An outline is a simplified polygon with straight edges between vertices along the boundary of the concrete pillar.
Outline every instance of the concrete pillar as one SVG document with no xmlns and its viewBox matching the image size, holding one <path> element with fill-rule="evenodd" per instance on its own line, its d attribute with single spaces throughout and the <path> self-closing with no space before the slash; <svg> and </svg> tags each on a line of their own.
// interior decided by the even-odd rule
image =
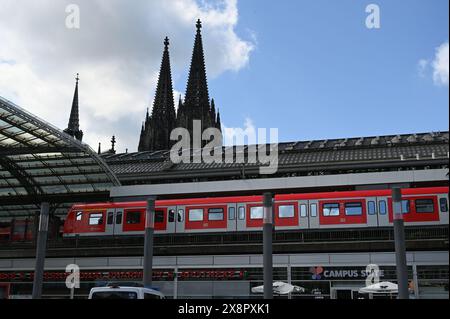
<svg viewBox="0 0 450 319">
<path fill-rule="evenodd" d="M 175 267 L 174 272 L 174 282 L 173 293 L 173 297 L 174 299 L 178 299 L 178 267 Z"/>
<path fill-rule="evenodd" d="M 38 233 L 37 237 L 36 254 L 35 269 L 33 282 L 32 299 L 40 299 L 42 295 L 43 279 L 45 261 L 46 247 L 48 231 L 49 207 L 49 203 L 43 202 L 41 205 L 41 209 L 40 213 Z"/>
<path fill-rule="evenodd" d="M 264 299 L 273 299 L 273 251 L 272 242 L 273 220 L 273 208 L 272 193 L 264 193 L 264 204 L 263 211 L 264 209 L 263 224 L 263 252 L 264 292 Z"/>
<path fill-rule="evenodd" d="M 153 252 L 154 223 L 155 202 L 155 199 L 156 198 L 152 197 L 147 200 L 147 206 L 145 218 L 145 228 L 144 251 L 143 274 L 143 283 L 144 287 L 151 288 L 152 284 Z"/>
<path fill-rule="evenodd" d="M 393 213 L 394 221 L 394 236 L 395 242 L 396 264 L 397 275 L 398 289 L 398 299 L 409 299 L 408 282 L 408 274 L 405 243 L 404 223 L 402 209 L 402 205 L 401 188 L 393 188 L 392 191 Z"/>
</svg>

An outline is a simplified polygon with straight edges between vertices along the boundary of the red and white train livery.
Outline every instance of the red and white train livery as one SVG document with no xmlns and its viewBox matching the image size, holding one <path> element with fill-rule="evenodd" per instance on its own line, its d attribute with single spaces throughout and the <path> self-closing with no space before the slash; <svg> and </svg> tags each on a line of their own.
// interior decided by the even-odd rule
<svg viewBox="0 0 450 319">
<path fill-rule="evenodd" d="M 279 194 L 274 196 L 274 219 L 276 228 L 280 230 L 369 227 L 384 227 L 392 225 L 393 220 L 391 190 L 368 190 L 366 191 L 356 191 L 292 194 Z M 171 200 L 157 200 L 155 211 L 155 234 L 183 233 L 250 231 L 261 230 L 263 219 L 262 196 L 237 196 L 233 197 L 202 198 Z M 129 202 L 125 203 L 75 204 L 69 212 L 64 225 L 64 236 L 138 235 L 144 233 L 146 202 Z M 414 188 L 402 190 L 402 207 L 405 225 L 449 225 L 448 198 L 449 187 L 433 187 L 431 188 Z"/>
</svg>

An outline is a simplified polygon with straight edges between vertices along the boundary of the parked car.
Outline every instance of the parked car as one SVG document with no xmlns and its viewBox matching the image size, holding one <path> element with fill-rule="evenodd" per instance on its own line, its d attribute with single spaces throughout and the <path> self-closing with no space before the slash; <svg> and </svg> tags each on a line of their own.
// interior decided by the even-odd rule
<svg viewBox="0 0 450 319">
<path fill-rule="evenodd" d="M 112 285 L 114 286 L 102 287 L 98 287 L 92 288 L 89 295 L 89 299 L 165 299 L 165 296 L 160 292 L 156 290 L 148 288 L 140 287 L 136 287 L 120 286 Z"/>
</svg>

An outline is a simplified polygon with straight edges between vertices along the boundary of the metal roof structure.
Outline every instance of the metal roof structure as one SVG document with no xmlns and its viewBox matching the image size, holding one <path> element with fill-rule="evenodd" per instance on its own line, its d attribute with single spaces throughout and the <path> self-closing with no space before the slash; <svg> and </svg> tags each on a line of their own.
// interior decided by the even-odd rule
<svg viewBox="0 0 450 319">
<path fill-rule="evenodd" d="M 33 115 L 6 99 L 0 97 L 0 216 L 18 216 L 25 215 L 38 210 L 41 202 L 47 201 L 54 205 L 54 209 L 75 201 L 86 201 L 90 198 L 108 198 L 109 190 L 112 186 L 120 186 L 120 182 L 104 161 L 88 146 L 78 141 L 57 128 Z"/>
<path fill-rule="evenodd" d="M 192 182 L 212 180 L 219 180 L 280 177 L 302 176 L 391 171 L 411 169 L 448 168 L 449 160 L 449 132 L 433 132 L 427 133 L 324 140 L 291 142 L 278 144 L 278 170 L 276 174 L 270 175 L 259 175 L 259 168 L 263 163 L 250 163 L 246 160 L 241 164 L 234 159 L 233 163 L 172 163 L 170 159 L 170 151 L 142 152 L 121 154 L 102 154 L 103 158 L 124 185 L 164 183 Z M 231 151 L 236 159 L 236 155 L 243 155 L 247 160 L 249 146 L 241 148 L 231 147 L 224 147 L 223 152 Z M 191 154 L 199 151 L 191 149 Z"/>
</svg>

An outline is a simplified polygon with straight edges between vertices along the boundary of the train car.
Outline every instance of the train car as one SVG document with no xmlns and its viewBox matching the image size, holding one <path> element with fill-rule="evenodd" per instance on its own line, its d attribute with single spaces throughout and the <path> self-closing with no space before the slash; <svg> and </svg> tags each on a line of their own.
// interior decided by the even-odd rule
<svg viewBox="0 0 450 319">
<path fill-rule="evenodd" d="M 392 226 L 393 220 L 391 190 L 369 190 L 364 191 L 330 192 L 298 194 L 279 194 L 274 196 L 274 222 L 277 230 L 377 227 Z M 261 231 L 263 223 L 263 215 L 262 196 L 237 196 L 233 197 L 202 198 L 173 200 L 157 200 L 155 208 L 155 234 L 249 231 Z M 126 203 L 106 203 L 74 205 L 69 212 L 64 225 L 64 236 L 140 235 L 144 233 L 146 202 L 128 202 Z M 448 224 L 448 187 L 435 187 L 431 188 L 402 189 L 402 209 L 405 225 L 433 225 Z"/>
</svg>

